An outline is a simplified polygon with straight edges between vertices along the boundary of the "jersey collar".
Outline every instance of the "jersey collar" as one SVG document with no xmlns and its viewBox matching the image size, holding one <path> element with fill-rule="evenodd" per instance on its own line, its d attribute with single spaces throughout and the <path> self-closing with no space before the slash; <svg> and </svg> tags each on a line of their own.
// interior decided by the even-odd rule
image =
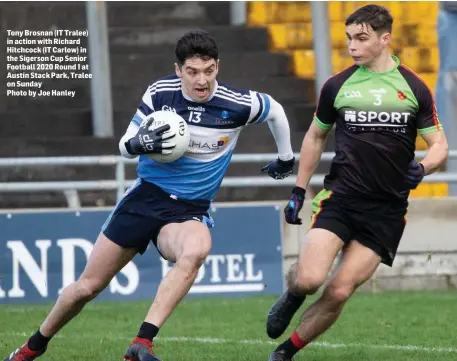
<svg viewBox="0 0 457 361">
<path fill-rule="evenodd" d="M 218 88 L 218 83 L 216 79 L 215 84 L 215 86 L 213 91 L 206 102 L 209 102 L 214 96 Z M 181 87 L 181 91 L 184 98 L 188 101 L 192 102 L 196 103 L 195 102 L 192 98 L 188 96 L 183 92 L 182 88 Z"/>
<path fill-rule="evenodd" d="M 395 66 L 391 69 L 385 72 L 375 72 L 371 71 L 363 66 L 359 66 L 359 68 L 365 72 L 367 72 L 373 74 L 386 74 L 394 72 L 397 70 L 400 64 L 400 62 L 399 58 L 393 55 L 392 54 L 392 58 L 395 62 Z"/>
</svg>

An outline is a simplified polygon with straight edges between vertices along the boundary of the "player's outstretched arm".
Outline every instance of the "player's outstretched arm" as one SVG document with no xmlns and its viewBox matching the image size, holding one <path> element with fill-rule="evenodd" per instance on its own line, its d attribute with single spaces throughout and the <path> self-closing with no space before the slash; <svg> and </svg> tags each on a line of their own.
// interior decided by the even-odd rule
<svg viewBox="0 0 457 361">
<path fill-rule="evenodd" d="M 275 179 L 283 179 L 292 174 L 294 163 L 295 165 L 295 160 L 292 149 L 290 137 L 290 129 L 287 117 L 283 108 L 282 105 L 270 96 L 265 94 L 270 108 L 268 114 L 265 119 L 275 140 L 278 151 L 278 159 L 271 162 L 262 168 L 262 172 L 266 173 Z"/>
<path fill-rule="evenodd" d="M 418 111 L 416 117 L 416 123 L 419 133 L 427 144 L 429 149 L 425 158 L 420 163 L 413 159 L 409 163 L 406 181 L 410 189 L 415 189 L 422 180 L 424 176 L 431 174 L 439 169 L 447 159 L 448 155 L 448 144 L 441 124 L 439 120 L 432 92 L 424 82 L 417 77 L 410 77 L 410 81 L 415 95 L 418 102 Z"/>
<path fill-rule="evenodd" d="M 322 87 L 314 117 L 302 143 L 300 154 L 300 158 L 296 184 L 292 191 L 292 194 L 287 205 L 284 210 L 286 221 L 290 224 L 302 224 L 301 218 L 298 215 L 303 206 L 308 184 L 318 165 L 325 145 L 328 134 L 335 122 L 337 115 L 334 105 L 335 98 L 339 89 L 339 84 L 330 78 Z"/>
<path fill-rule="evenodd" d="M 270 110 L 269 114 L 267 118 L 267 123 L 274 138 L 278 149 L 279 159 L 284 161 L 288 161 L 293 158 L 293 154 L 290 137 L 290 129 L 288 120 L 282 105 L 270 96 L 268 95 L 270 102 Z"/>
<path fill-rule="evenodd" d="M 303 140 L 300 155 L 299 167 L 297 177 L 296 186 L 292 189 L 292 194 L 287 205 L 284 210 L 286 222 L 290 224 L 302 224 L 302 220 L 299 216 L 300 211 L 303 206 L 306 192 L 306 188 L 319 163 L 326 141 L 328 133 L 332 127 L 326 127 L 322 128 L 317 121 L 313 121 Z"/>
</svg>

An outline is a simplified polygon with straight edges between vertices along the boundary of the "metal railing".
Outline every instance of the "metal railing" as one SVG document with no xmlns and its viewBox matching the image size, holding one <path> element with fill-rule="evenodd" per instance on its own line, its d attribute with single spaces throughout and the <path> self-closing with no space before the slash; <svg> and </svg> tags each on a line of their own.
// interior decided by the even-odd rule
<svg viewBox="0 0 457 361">
<path fill-rule="evenodd" d="M 110 165 L 115 166 L 115 180 L 65 181 L 10 182 L 0 182 L 0 192 L 28 192 L 61 191 L 65 194 L 68 205 L 73 208 L 79 208 L 79 198 L 76 191 L 91 190 L 117 190 L 117 201 L 121 198 L 127 188 L 133 184 L 134 180 L 127 180 L 125 173 L 125 164 L 136 164 L 138 159 L 127 159 L 121 156 L 79 156 L 75 157 L 39 157 L 17 158 L 0 158 L 0 168 L 35 166 L 84 165 Z M 296 181 L 296 176 L 291 176 L 283 180 L 275 180 L 267 176 L 252 176 L 248 177 L 225 177 L 221 185 L 223 187 L 268 187 L 294 186 Z M 261 154 L 234 154 L 230 163 L 254 163 L 267 162 L 277 158 L 277 153 L 265 153 Z M 457 183 L 457 173 L 436 173 L 424 178 L 423 182 L 427 183 L 442 182 Z M 315 174 L 310 181 L 310 185 L 322 185 L 325 176 L 321 174 Z M 321 157 L 321 161 L 331 161 L 335 154 L 331 152 L 324 152 Z M 448 158 L 457 158 L 457 150 L 451 150 Z M 416 152 L 417 159 L 425 156 L 425 151 Z M 299 153 L 295 153 L 296 160 L 300 158 Z"/>
</svg>

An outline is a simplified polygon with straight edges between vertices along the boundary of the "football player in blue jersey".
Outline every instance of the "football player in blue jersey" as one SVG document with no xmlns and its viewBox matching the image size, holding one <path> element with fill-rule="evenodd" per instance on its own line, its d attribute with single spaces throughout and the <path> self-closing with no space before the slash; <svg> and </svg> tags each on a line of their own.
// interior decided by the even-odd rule
<svg viewBox="0 0 457 361">
<path fill-rule="evenodd" d="M 220 83 L 216 79 L 219 68 L 218 46 L 208 33 L 199 30 L 187 33 L 177 42 L 175 74 L 159 79 L 147 88 L 133 118 L 119 144 L 121 154 L 129 159 L 139 156 L 137 172 L 139 177 L 118 203 L 102 228 L 84 271 L 78 280 L 63 290 L 52 310 L 37 332 L 21 347 L 11 353 L 4 361 L 31 361 L 43 354 L 46 350 L 49 340 L 107 286 L 115 275 L 138 253 L 143 254 L 151 240 L 163 258 L 175 264 L 160 284 L 155 298 L 137 335 L 125 352 L 124 360 L 137 361 L 159 361 L 152 351 L 152 341 L 177 305 L 188 292 L 197 276 L 198 271 L 211 249 L 210 229 L 214 224 L 208 212 L 210 204 L 221 184 L 240 132 L 245 126 L 267 122 L 277 144 L 278 158 L 263 167 L 261 171 L 276 179 L 283 179 L 292 173 L 294 162 L 288 121 L 282 106 L 269 95 Z M 158 163 L 148 158 L 147 153 L 161 153 L 169 150 L 173 135 L 168 126 L 153 130 L 140 125 L 148 120 L 150 115 L 157 110 L 174 111 L 185 119 L 189 125 L 190 141 L 187 152 L 179 159 L 170 163 Z M 139 139 L 147 134 L 153 141 L 153 147 L 145 148 Z"/>
</svg>

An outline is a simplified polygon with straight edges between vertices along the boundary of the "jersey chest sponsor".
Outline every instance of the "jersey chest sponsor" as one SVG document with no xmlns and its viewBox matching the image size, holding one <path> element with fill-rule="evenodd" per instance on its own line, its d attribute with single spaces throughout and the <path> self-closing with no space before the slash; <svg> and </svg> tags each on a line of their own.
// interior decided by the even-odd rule
<svg viewBox="0 0 457 361">
<path fill-rule="evenodd" d="M 411 117 L 411 113 L 407 112 L 387 112 L 367 111 L 345 110 L 344 114 L 344 118 L 345 122 L 350 123 L 366 125 L 368 123 L 373 123 L 378 125 L 393 126 L 400 126 L 402 127 L 407 125 Z"/>
</svg>

